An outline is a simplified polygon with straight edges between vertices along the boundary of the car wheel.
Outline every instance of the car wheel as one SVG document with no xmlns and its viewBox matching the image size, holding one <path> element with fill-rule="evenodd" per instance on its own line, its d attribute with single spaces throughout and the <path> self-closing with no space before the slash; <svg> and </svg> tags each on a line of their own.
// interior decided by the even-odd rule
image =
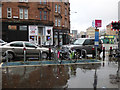
<svg viewBox="0 0 120 90">
<path fill-rule="evenodd" d="M 42 59 L 47 59 L 48 58 L 48 54 L 45 52 L 43 52 L 42 55 Z"/>
<path fill-rule="evenodd" d="M 8 52 L 8 59 L 9 61 L 14 59 L 14 54 L 12 52 Z"/>
</svg>

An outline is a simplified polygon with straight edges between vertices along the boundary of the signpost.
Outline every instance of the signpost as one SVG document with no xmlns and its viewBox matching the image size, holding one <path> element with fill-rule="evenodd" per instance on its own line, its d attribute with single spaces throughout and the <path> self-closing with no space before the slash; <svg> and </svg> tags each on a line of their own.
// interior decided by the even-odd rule
<svg viewBox="0 0 120 90">
<path fill-rule="evenodd" d="M 92 22 L 92 26 L 95 27 L 96 27 L 95 32 L 95 41 L 94 45 L 95 43 L 96 55 L 96 60 L 97 58 L 97 53 L 98 55 L 97 50 L 98 45 L 99 47 L 99 29 L 96 28 L 103 26 L 102 25 L 102 20 L 96 20 Z"/>
</svg>

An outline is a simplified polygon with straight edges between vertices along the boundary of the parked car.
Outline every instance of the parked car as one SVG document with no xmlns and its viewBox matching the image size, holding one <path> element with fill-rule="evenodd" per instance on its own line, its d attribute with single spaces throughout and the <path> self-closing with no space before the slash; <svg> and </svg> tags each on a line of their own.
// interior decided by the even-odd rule
<svg viewBox="0 0 120 90">
<path fill-rule="evenodd" d="M 66 49 L 66 51 L 69 50 L 76 50 L 76 51 L 80 56 L 81 54 L 81 50 L 87 51 L 85 52 L 88 54 L 92 54 L 93 52 L 92 50 L 94 47 L 94 39 L 92 38 L 79 38 L 77 39 L 70 44 L 68 45 L 64 45 L 60 48 L 65 51 Z M 99 45 L 97 49 L 100 54 L 102 51 L 102 42 L 103 41 L 99 40 Z M 95 52 L 95 48 L 94 50 L 94 54 Z"/>
<path fill-rule="evenodd" d="M 8 43 L 6 42 L 1 39 L 0 40 L 0 46 L 2 46 L 6 44 Z"/>
<path fill-rule="evenodd" d="M 7 43 L 7 44 L 0 47 L 2 50 L 2 56 L 6 56 L 6 51 L 8 51 L 8 54 L 9 60 L 12 60 L 18 57 L 24 57 L 24 48 L 26 51 L 26 56 L 27 58 L 31 57 L 34 58 L 39 57 L 39 52 L 42 51 L 42 58 L 45 57 L 43 58 L 48 58 L 49 48 L 41 47 L 38 46 L 32 43 L 25 41 L 12 41 L 14 42 Z"/>
</svg>

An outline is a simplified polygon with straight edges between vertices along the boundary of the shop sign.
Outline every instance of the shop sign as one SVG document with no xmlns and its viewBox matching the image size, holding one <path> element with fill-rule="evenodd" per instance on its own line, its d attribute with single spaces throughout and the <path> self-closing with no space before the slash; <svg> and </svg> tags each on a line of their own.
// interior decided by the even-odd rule
<svg viewBox="0 0 120 90">
<path fill-rule="evenodd" d="M 27 26 L 20 26 L 19 29 L 22 30 L 27 30 Z"/>
<path fill-rule="evenodd" d="M 38 26 L 29 26 L 29 35 L 38 35 Z"/>
<path fill-rule="evenodd" d="M 17 26 L 15 25 L 8 25 L 8 29 L 11 30 L 17 30 Z"/>
</svg>

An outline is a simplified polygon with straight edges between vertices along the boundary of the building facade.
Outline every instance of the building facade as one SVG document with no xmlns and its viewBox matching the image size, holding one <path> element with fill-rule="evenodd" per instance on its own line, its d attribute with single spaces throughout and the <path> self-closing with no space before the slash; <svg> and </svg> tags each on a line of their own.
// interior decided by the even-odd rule
<svg viewBox="0 0 120 90">
<path fill-rule="evenodd" d="M 108 24 L 106 27 L 106 33 L 104 37 L 104 43 L 108 43 L 113 44 L 116 42 L 117 42 L 118 35 L 118 31 L 115 31 L 111 30 L 111 24 Z"/>
<path fill-rule="evenodd" d="M 95 36 L 95 28 L 94 27 L 90 27 L 86 29 L 86 34 L 87 38 L 94 38 Z"/>
<path fill-rule="evenodd" d="M 2 39 L 8 42 L 13 41 L 20 41 L 18 40 L 27 41 L 32 41 L 37 44 L 42 45 L 50 45 L 48 44 L 55 45 L 59 45 L 61 40 L 62 44 L 67 44 L 69 41 L 68 37 L 70 30 L 70 16 L 69 18 L 70 12 L 70 3 L 68 2 L 48 2 L 48 0 L 44 0 L 44 2 L 43 2 L 40 0 L 38 1 L 40 2 L 29 2 L 29 0 L 20 0 L 17 2 L 12 2 L 12 0 L 9 0 L 9 2 L 2 2 L 1 7 L 0 6 L 1 13 L 0 15 L 2 19 Z"/>
</svg>

